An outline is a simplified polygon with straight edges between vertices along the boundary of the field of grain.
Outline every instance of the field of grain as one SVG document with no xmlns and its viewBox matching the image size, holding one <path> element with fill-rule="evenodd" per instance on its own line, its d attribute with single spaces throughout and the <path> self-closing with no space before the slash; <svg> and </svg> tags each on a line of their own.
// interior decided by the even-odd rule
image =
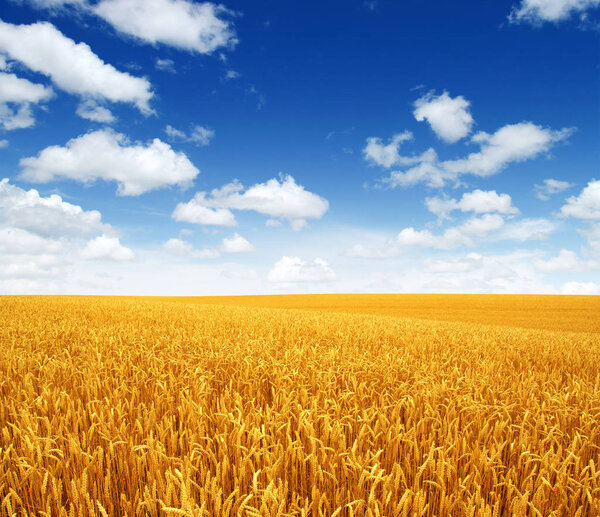
<svg viewBox="0 0 600 517">
<path fill-rule="evenodd" d="M 89 516 L 149 515 L 230 516 L 500 516 L 600 516 L 600 339 L 598 297 L 519 297 L 510 308 L 508 298 L 461 299 L 396 297 L 394 302 L 344 297 L 313 297 L 275 301 L 184 299 L 85 297 L 0 297 L 0 515 Z"/>
</svg>

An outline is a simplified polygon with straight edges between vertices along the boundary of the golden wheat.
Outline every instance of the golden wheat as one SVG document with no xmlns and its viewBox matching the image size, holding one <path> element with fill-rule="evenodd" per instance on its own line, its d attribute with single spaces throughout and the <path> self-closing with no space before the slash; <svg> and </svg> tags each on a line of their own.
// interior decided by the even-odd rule
<svg viewBox="0 0 600 517">
<path fill-rule="evenodd" d="M 161 299 L 3 297 L 0 301 L 0 514 L 62 516 L 174 515 L 195 516 L 399 516 L 600 515 L 600 337 L 592 321 L 587 333 L 411 319 L 377 315 L 169 302 Z"/>
</svg>

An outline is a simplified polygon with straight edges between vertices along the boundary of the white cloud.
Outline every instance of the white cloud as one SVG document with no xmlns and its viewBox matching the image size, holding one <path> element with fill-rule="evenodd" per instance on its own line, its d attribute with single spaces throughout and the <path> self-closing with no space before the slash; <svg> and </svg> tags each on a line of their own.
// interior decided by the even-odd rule
<svg viewBox="0 0 600 517">
<path fill-rule="evenodd" d="M 404 171 L 395 171 L 391 172 L 390 176 L 381 180 L 382 183 L 393 188 L 400 186 L 404 187 L 416 184 L 422 182 L 426 183 L 428 186 L 437 188 L 443 187 L 448 180 L 456 180 L 457 174 L 444 170 L 434 149 L 430 148 L 420 156 L 415 158 L 414 162 L 416 165 Z"/>
<path fill-rule="evenodd" d="M 523 219 L 519 221 L 507 224 L 502 215 L 495 213 L 486 213 L 481 216 L 469 218 L 460 225 L 449 227 L 441 233 L 436 234 L 428 230 L 417 230 L 412 227 L 404 228 L 394 237 L 388 240 L 384 247 L 376 248 L 370 248 L 358 243 L 346 252 L 347 256 L 363 258 L 380 259 L 394 257 L 400 255 L 410 248 L 426 248 L 440 250 L 451 250 L 464 247 L 473 247 L 483 240 L 490 241 L 510 240 L 524 242 L 546 239 L 555 228 L 553 223 L 545 219 Z"/>
<path fill-rule="evenodd" d="M 548 260 L 539 260 L 535 262 L 535 267 L 541 271 L 548 273 L 557 272 L 583 272 L 600 268 L 600 264 L 593 261 L 583 261 L 579 259 L 576 253 L 570 250 L 562 249 L 559 254 L 559 255 Z"/>
<path fill-rule="evenodd" d="M 25 190 L 11 184 L 5 179 L 0 182 L 0 278 L 0 290 L 12 292 L 44 292 L 54 290 L 65 283 L 77 263 L 77 249 L 82 246 L 84 238 L 102 233 L 105 240 L 110 244 L 114 231 L 111 226 L 102 222 L 101 214 L 95 210 L 86 211 L 79 206 L 63 201 L 61 197 L 55 194 L 45 197 L 41 196 L 35 189 Z M 114 258 L 126 258 L 131 252 L 125 248 L 113 246 L 108 255 Z M 90 244 L 86 253 L 99 253 L 102 239 L 100 243 Z"/>
<path fill-rule="evenodd" d="M 171 126 L 172 125 L 167 125 L 165 128 L 165 132 L 170 138 L 183 140 L 187 139 L 187 137 L 186 133 Z"/>
<path fill-rule="evenodd" d="M 455 210 L 459 210 L 463 212 L 472 211 L 476 213 L 487 213 L 496 212 L 504 214 L 515 214 L 520 213 L 518 209 L 512 205 L 512 201 L 510 195 L 506 194 L 497 194 L 496 190 L 488 191 L 484 191 L 477 189 L 469 193 L 464 193 L 460 200 L 435 197 L 425 199 L 425 203 L 428 210 L 441 218 L 447 218 L 449 213 Z"/>
<path fill-rule="evenodd" d="M 562 294 L 575 295 L 600 295 L 600 285 L 593 282 L 568 282 L 563 285 L 562 290 Z"/>
<path fill-rule="evenodd" d="M 45 238 L 29 231 L 20 228 L 0 227 L 0 251 L 6 255 L 31 255 L 54 254 L 59 253 L 62 249 L 62 244 L 57 240 Z"/>
<path fill-rule="evenodd" d="M 174 65 L 174 61 L 170 59 L 165 59 L 157 58 L 155 62 L 155 68 L 159 70 L 171 73 L 176 73 L 176 70 Z"/>
<path fill-rule="evenodd" d="M 114 102 L 132 103 L 142 112 L 146 114 L 152 113 L 148 103 L 153 94 L 150 90 L 150 84 L 146 79 L 135 77 L 119 71 L 111 65 L 103 62 L 85 43 L 76 43 L 65 36 L 50 23 L 40 22 L 29 25 L 14 25 L 0 21 L 0 51 L 6 53 L 11 59 L 18 60 L 30 69 L 50 77 L 56 86 L 67 92 L 89 98 L 103 99 Z"/>
<path fill-rule="evenodd" d="M 578 230 L 578 233 L 582 234 L 586 238 L 591 249 L 600 256 L 600 223 L 596 223 L 594 224 L 590 224 L 587 228 Z"/>
<path fill-rule="evenodd" d="M 196 125 L 193 129 L 189 137 L 189 140 L 196 143 L 201 146 L 207 146 L 215 134 L 214 130 L 202 126 Z"/>
<path fill-rule="evenodd" d="M 279 179 L 273 178 L 264 183 L 255 184 L 244 191 L 243 185 L 237 181 L 228 184 L 219 189 L 213 190 L 208 197 L 205 191 L 197 193 L 194 198 L 187 203 L 179 203 L 172 215 L 176 220 L 201 224 L 209 224 L 227 226 L 235 225 L 235 218 L 230 210 L 251 210 L 274 218 L 287 220 L 294 230 L 298 230 L 306 225 L 306 219 L 320 219 L 327 210 L 329 205 L 327 200 L 311 192 L 305 190 L 303 186 L 297 184 L 292 176 L 288 175 Z"/>
<path fill-rule="evenodd" d="M 402 157 L 387 153 L 387 162 L 378 164 L 389 167 L 394 164 L 416 164 L 405 171 L 393 171 L 388 178 L 384 178 L 381 182 L 392 187 L 413 185 L 422 181 L 432 187 L 441 187 L 448 181 L 457 181 L 460 175 L 467 174 L 486 177 L 497 173 L 512 163 L 526 161 L 550 150 L 554 144 L 564 140 L 573 133 L 573 129 L 550 130 L 529 122 L 523 122 L 504 126 L 492 134 L 481 132 L 474 135 L 470 141 L 480 146 L 480 151 L 469 154 L 466 158 L 454 160 L 440 161 L 435 151 L 431 148 L 418 157 Z M 364 153 L 368 154 L 366 147 Z"/>
<path fill-rule="evenodd" d="M 485 214 L 480 217 L 473 217 L 469 219 L 464 223 L 456 228 L 460 234 L 469 236 L 482 237 L 490 233 L 498 230 L 504 226 L 504 221 L 503 217 L 497 214 Z M 450 228 L 447 232 L 454 229 Z"/>
<path fill-rule="evenodd" d="M 318 258 L 311 262 L 302 260 L 298 257 L 283 256 L 273 267 L 269 272 L 267 278 L 269 282 L 286 284 L 304 282 L 322 282 L 334 280 L 336 276 L 334 271 L 325 260 Z"/>
<path fill-rule="evenodd" d="M 199 192 L 188 203 L 179 203 L 176 207 L 172 214 L 173 218 L 178 221 L 202 225 L 225 226 L 236 226 L 237 222 L 234 215 L 230 210 L 223 208 L 214 209 L 204 205 L 208 202 L 205 192 Z"/>
<path fill-rule="evenodd" d="M 522 242 L 533 241 L 546 240 L 555 229 L 555 224 L 545 218 L 531 218 L 529 219 L 525 219 L 506 225 L 499 236 L 500 239 L 509 240 L 514 240 Z"/>
<path fill-rule="evenodd" d="M 3 139 L 1 140 L 0 141 L 0 149 L 8 147 L 9 143 L 8 140 L 4 139 Z"/>
<path fill-rule="evenodd" d="M 517 208 L 512 205 L 511 197 L 507 194 L 497 194 L 495 190 L 491 191 L 483 191 L 478 189 L 468 193 L 464 193 L 459 204 L 460 211 L 472 211 L 476 213 L 483 213 L 496 212 L 506 214 L 515 214 L 519 212 Z"/>
<path fill-rule="evenodd" d="M 6 130 L 10 130 L 24 128 L 32 126 L 36 121 L 32 118 L 30 105 L 46 101 L 53 96 L 53 90 L 49 87 L 40 84 L 36 84 L 22 78 L 17 77 L 15 74 L 0 72 L 0 127 Z M 9 105 L 16 105 L 14 108 Z"/>
<path fill-rule="evenodd" d="M 469 134 L 474 122 L 469 110 L 470 103 L 461 96 L 451 98 L 447 92 L 443 92 L 440 96 L 436 96 L 432 93 L 426 94 L 414 103 L 415 109 L 413 113 L 417 121 L 427 120 L 433 130 L 439 138 L 449 143 L 454 143 Z"/>
<path fill-rule="evenodd" d="M 434 257 L 428 256 L 421 260 L 416 256 L 400 257 L 389 263 L 389 267 L 384 263 L 379 264 L 376 270 L 369 272 L 362 265 L 358 291 L 374 292 L 435 293 L 496 293 L 500 294 L 521 293 L 556 293 L 557 289 L 547 282 L 544 274 L 534 268 L 533 261 L 539 257 L 539 251 L 517 250 L 506 253 L 441 253 Z"/>
<path fill-rule="evenodd" d="M 209 2 L 197 3 L 186 0 L 101 0 L 93 9 L 95 13 L 111 24 L 116 30 L 151 44 L 161 43 L 194 52 L 209 54 L 219 48 L 232 48 L 237 42 L 235 32 L 229 21 L 221 17 L 230 13 L 223 7 Z"/>
<path fill-rule="evenodd" d="M 412 226 L 401 230 L 392 242 L 397 245 L 402 246 L 434 247 L 446 248 L 447 244 L 442 242 L 439 237 L 434 235 L 428 230 L 417 231 Z"/>
<path fill-rule="evenodd" d="M 102 223 L 100 211 L 85 211 L 79 206 L 63 201 L 60 196 L 54 194 L 47 197 L 40 196 L 37 190 L 33 189 L 27 191 L 10 184 L 8 179 L 2 179 L 0 183 L 0 224 L 32 232 L 44 237 L 52 237 L 79 236 L 108 230 L 109 226 Z"/>
<path fill-rule="evenodd" d="M 132 250 L 122 245 L 117 237 L 111 237 L 103 234 L 88 242 L 84 248 L 80 253 L 81 257 L 86 260 L 105 260 L 126 261 L 134 259 L 134 254 Z"/>
<path fill-rule="evenodd" d="M 64 7 L 68 5 L 79 6 L 83 7 L 87 5 L 87 0 L 26 0 L 35 7 L 39 8 L 50 9 L 56 9 Z"/>
<path fill-rule="evenodd" d="M 5 130 L 9 131 L 11 130 L 28 128 L 35 124 L 35 120 L 31 112 L 31 107 L 27 104 L 23 104 L 18 107 L 18 109 L 12 109 L 6 104 L 0 104 L 0 127 Z"/>
<path fill-rule="evenodd" d="M 39 103 L 52 97 L 53 93 L 52 89 L 43 85 L 33 83 L 25 79 L 17 77 L 15 74 L 0 72 L 0 102 L 25 103 Z"/>
<path fill-rule="evenodd" d="M 561 207 L 561 214 L 566 217 L 568 216 L 583 219 L 600 220 L 600 180 L 591 180 L 578 196 L 572 196 L 567 199 L 567 203 Z"/>
<path fill-rule="evenodd" d="M 100 105 L 94 100 L 90 99 L 81 102 L 79 105 L 76 112 L 79 117 L 100 123 L 111 123 L 115 121 L 115 118 L 110 110 Z"/>
<path fill-rule="evenodd" d="M 169 253 L 181 257 L 188 257 L 198 259 L 212 259 L 217 258 L 221 255 L 217 250 L 211 249 L 203 249 L 201 250 L 195 249 L 193 245 L 186 241 L 176 238 L 172 238 L 163 243 L 162 248 Z"/>
<path fill-rule="evenodd" d="M 542 153 L 549 151 L 552 145 L 565 139 L 573 133 L 572 129 L 553 130 L 543 128 L 530 122 L 521 122 L 521 123 L 504 126 L 491 135 L 484 132 L 480 132 L 474 135 L 471 140 L 481 146 L 481 151 L 469 154 L 467 158 L 443 162 L 444 169 L 457 174 L 469 173 L 485 177 L 495 174 L 512 162 L 520 162 L 533 158 Z"/>
<path fill-rule="evenodd" d="M 508 18 L 513 23 L 527 22 L 535 25 L 539 25 L 545 22 L 557 22 L 566 20 L 576 13 L 585 18 L 585 12 L 600 6 L 600 0 L 522 0 L 518 6 L 514 6 Z"/>
<path fill-rule="evenodd" d="M 399 151 L 400 143 L 410 140 L 414 137 L 410 131 L 403 131 L 405 132 L 394 135 L 390 140 L 388 144 L 383 144 L 380 138 L 370 136 L 367 140 L 367 144 L 363 151 L 366 160 L 383 167 L 389 168 L 395 165 L 406 164 L 406 160 L 412 159 L 400 156 Z"/>
<path fill-rule="evenodd" d="M 393 238 L 388 241 L 386 248 L 378 250 L 372 250 L 360 245 L 354 247 L 347 253 L 352 256 L 359 256 L 363 258 L 386 258 L 401 254 L 403 249 L 412 247 L 429 248 L 441 250 L 448 250 L 466 246 L 475 246 L 474 238 L 482 238 L 501 229 L 505 225 L 503 217 L 497 214 L 485 214 L 480 217 L 472 217 L 460 225 L 448 228 L 442 234 L 435 234 L 428 230 L 416 230 L 412 227 L 404 228 Z"/>
<path fill-rule="evenodd" d="M 404 289 L 424 292 L 477 293 L 551 293 L 555 291 L 552 286 L 543 284 L 540 273 L 531 265 L 538 252 L 517 250 L 509 253 L 499 254 L 488 254 L 472 253 L 435 259 L 427 258 L 419 267 L 421 274 L 416 276 L 416 271 L 412 270 L 407 271 L 402 279 L 406 285 Z"/>
<path fill-rule="evenodd" d="M 214 137 L 215 135 L 215 131 L 207 127 L 198 125 L 194 125 L 189 135 L 184 132 L 169 125 L 166 125 L 165 132 L 171 139 L 194 143 L 200 146 L 207 146 Z"/>
<path fill-rule="evenodd" d="M 180 239 L 176 238 L 171 238 L 162 244 L 162 248 L 169 253 L 175 255 L 182 256 L 189 255 L 193 250 L 193 246 L 189 243 Z"/>
<path fill-rule="evenodd" d="M 574 184 L 569 182 L 552 179 L 544 179 L 542 185 L 534 184 L 534 192 L 536 197 L 541 200 L 548 200 L 550 196 L 555 194 L 560 193 L 574 186 Z"/>
<path fill-rule="evenodd" d="M 255 251 L 255 247 L 248 241 L 243 237 L 236 232 L 231 238 L 224 238 L 222 245 L 222 251 L 229 253 L 247 253 Z"/>
<path fill-rule="evenodd" d="M 474 246 L 473 237 L 483 237 L 490 233 L 498 230 L 504 226 L 504 219 L 499 214 L 484 214 L 483 216 L 470 218 L 462 224 L 458 226 L 449 228 L 440 235 L 434 235 L 429 230 L 416 231 L 412 228 L 405 228 L 399 233 L 393 243 L 401 247 L 410 246 L 428 247 L 438 249 L 452 249 L 464 246 Z"/>
<path fill-rule="evenodd" d="M 69 140 L 65 146 L 51 146 L 41 151 L 37 157 L 24 158 L 20 162 L 22 169 L 21 177 L 28 181 L 44 183 L 60 178 L 67 178 L 85 183 L 90 183 L 98 179 L 118 182 L 118 194 L 136 196 L 151 190 L 173 185 L 188 187 L 199 173 L 198 169 L 191 163 L 184 153 L 175 152 L 169 145 L 156 138 L 150 145 L 135 144 L 131 146 L 125 136 L 109 130 L 100 130 Z"/>
</svg>

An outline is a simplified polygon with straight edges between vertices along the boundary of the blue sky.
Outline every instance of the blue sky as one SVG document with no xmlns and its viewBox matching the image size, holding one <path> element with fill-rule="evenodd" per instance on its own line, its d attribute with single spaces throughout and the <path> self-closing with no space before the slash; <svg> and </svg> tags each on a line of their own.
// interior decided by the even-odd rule
<svg viewBox="0 0 600 517">
<path fill-rule="evenodd" d="M 338 1 L 309 3 L 228 1 L 221 5 L 180 0 L 10 0 L 0 6 L 0 180 L 0 276 L 0 293 L 164 294 L 181 295 L 322 292 L 452 292 L 600 294 L 600 99 L 599 46 L 600 0 L 516 0 L 512 2 Z"/>
</svg>

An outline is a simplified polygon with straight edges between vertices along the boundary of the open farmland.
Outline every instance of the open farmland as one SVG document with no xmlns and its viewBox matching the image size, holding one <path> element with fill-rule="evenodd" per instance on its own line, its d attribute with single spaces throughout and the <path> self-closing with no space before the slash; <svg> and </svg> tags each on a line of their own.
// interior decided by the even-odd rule
<svg viewBox="0 0 600 517">
<path fill-rule="evenodd" d="M 342 295 L 280 298 L 172 299 L 89 297 L 0 297 L 0 515 L 172 515 L 441 516 L 446 515 L 587 516 L 600 514 L 600 306 L 597 297 L 513 297 L 449 298 L 396 296 L 393 303 L 359 296 Z"/>
</svg>

